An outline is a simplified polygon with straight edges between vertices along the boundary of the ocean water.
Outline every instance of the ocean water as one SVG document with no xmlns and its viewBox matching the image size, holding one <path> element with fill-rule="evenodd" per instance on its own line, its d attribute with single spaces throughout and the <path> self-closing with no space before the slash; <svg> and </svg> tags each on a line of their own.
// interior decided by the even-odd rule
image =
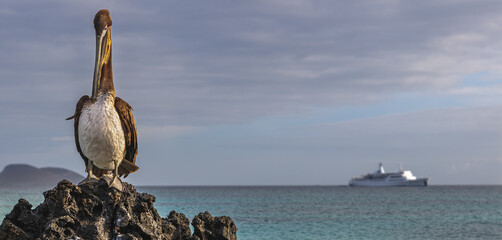
<svg viewBox="0 0 502 240">
<path fill-rule="evenodd" d="M 191 219 L 200 212 L 208 210 L 213 216 L 226 215 L 232 217 L 238 228 L 238 239 L 246 240 L 263 239 L 420 239 L 502 239 L 502 186 L 449 186 L 370 188 L 352 188 L 344 186 L 294 186 L 260 187 L 137 187 L 138 191 L 151 193 L 157 197 L 155 206 L 162 217 L 166 217 L 171 210 L 181 212 Z M 35 207 L 43 200 L 42 189 L 22 190 L 0 189 L 0 213 L 2 217 L 10 211 L 19 197 L 27 198 Z"/>
</svg>

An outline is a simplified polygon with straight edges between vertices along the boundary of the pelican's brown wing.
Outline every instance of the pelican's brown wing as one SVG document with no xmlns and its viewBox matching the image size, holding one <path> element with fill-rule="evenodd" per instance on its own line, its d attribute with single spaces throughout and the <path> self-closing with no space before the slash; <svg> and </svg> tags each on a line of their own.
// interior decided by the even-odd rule
<svg viewBox="0 0 502 240">
<path fill-rule="evenodd" d="M 120 166 L 119 167 L 119 175 L 122 176 L 127 177 L 129 173 L 135 172 L 140 168 L 135 165 L 135 160 L 138 152 L 137 137 L 136 126 L 134 118 L 132 112 L 132 107 L 126 102 L 118 97 L 115 97 L 115 108 L 118 114 L 121 121 L 123 132 L 124 130 L 125 144 L 125 157 Z"/>
<path fill-rule="evenodd" d="M 83 95 L 79 100 L 76 106 L 75 114 L 72 116 L 66 119 L 66 120 L 75 119 L 74 122 L 74 133 L 76 146 L 77 150 L 84 161 L 86 167 L 86 171 L 87 171 L 88 159 L 83 153 L 80 147 L 78 131 L 79 119 L 83 109 L 86 105 L 93 102 L 92 98 L 86 95 Z M 93 174 L 97 177 L 101 177 L 101 176 L 109 171 L 102 169 L 101 169 L 95 166 L 93 166 L 93 171 L 92 169 Z"/>
</svg>

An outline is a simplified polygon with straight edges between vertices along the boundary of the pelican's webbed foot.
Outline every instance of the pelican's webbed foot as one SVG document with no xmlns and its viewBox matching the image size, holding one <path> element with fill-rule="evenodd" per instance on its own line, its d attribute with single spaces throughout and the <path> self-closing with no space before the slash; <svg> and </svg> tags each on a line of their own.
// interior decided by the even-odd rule
<svg viewBox="0 0 502 240">
<path fill-rule="evenodd" d="M 103 177 L 104 179 L 107 183 L 109 187 L 112 187 L 120 191 L 124 190 L 123 189 L 121 179 L 116 176 L 104 175 Z"/>
<path fill-rule="evenodd" d="M 86 171 L 88 174 L 88 176 L 77 185 L 79 185 L 87 183 L 91 183 L 96 182 L 99 180 L 93 175 L 92 170 L 93 165 L 92 161 L 90 161 L 87 163 L 87 167 Z"/>
<path fill-rule="evenodd" d="M 120 191 L 122 191 L 123 190 L 122 183 L 119 177 L 118 176 L 118 168 L 119 164 L 116 162 L 115 161 L 115 166 L 113 174 L 113 176 L 105 175 L 104 177 L 107 182 L 109 187 L 113 187 Z"/>
<path fill-rule="evenodd" d="M 94 177 L 89 175 L 89 176 L 82 180 L 78 185 L 89 183 L 93 183 L 98 181 L 98 179 Z"/>
</svg>

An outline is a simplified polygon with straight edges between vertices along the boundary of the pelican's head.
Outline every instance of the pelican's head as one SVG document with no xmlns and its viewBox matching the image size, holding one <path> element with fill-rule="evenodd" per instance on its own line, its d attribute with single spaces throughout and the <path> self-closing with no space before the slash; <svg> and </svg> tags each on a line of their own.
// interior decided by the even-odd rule
<svg viewBox="0 0 502 240">
<path fill-rule="evenodd" d="M 103 31 L 112 26 L 112 22 L 110 14 L 108 10 L 107 9 L 103 9 L 99 11 L 98 12 L 95 16 L 94 21 L 94 25 L 96 32 L 96 34 L 97 36 L 102 35 Z"/>
<path fill-rule="evenodd" d="M 96 53 L 94 75 L 93 81 L 93 85 L 92 98 L 96 99 L 98 92 L 102 87 L 104 77 L 111 77 L 111 30 L 112 22 L 109 11 L 105 9 L 101 9 L 95 16 L 94 21 L 94 26 L 96 33 Z M 108 68 L 106 69 L 102 66 L 109 64 Z M 107 70 L 106 74 L 103 73 Z"/>
</svg>

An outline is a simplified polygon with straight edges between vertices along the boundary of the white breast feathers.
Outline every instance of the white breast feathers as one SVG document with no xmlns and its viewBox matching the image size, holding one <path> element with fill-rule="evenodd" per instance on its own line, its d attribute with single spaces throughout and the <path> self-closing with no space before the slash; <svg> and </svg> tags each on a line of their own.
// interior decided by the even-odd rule
<svg viewBox="0 0 502 240">
<path fill-rule="evenodd" d="M 78 140 L 83 154 L 98 167 L 103 169 L 110 170 L 114 169 L 114 162 L 119 165 L 125 155 L 125 144 L 124 133 L 122 128 L 120 119 L 114 107 L 114 96 L 109 94 L 98 95 L 97 101 L 84 107 L 80 116 L 78 128 Z"/>
</svg>

